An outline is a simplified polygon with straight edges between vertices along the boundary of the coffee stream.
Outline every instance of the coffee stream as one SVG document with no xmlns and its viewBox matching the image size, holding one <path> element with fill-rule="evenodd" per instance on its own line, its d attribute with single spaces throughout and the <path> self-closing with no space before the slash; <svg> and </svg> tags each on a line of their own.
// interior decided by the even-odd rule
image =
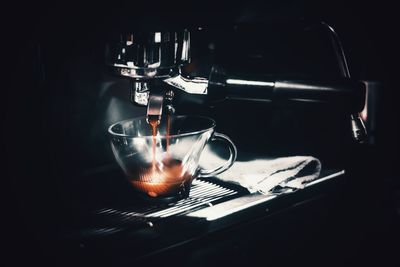
<svg viewBox="0 0 400 267">
<path fill-rule="evenodd" d="M 149 125 L 151 126 L 152 130 L 152 166 L 153 172 L 156 168 L 156 143 L 157 127 L 159 123 L 159 120 L 155 119 L 149 119 Z M 169 130 L 167 127 L 167 132 L 169 132 Z"/>
<path fill-rule="evenodd" d="M 156 156 L 157 136 L 157 131 L 159 123 L 159 119 L 149 119 L 149 124 L 152 130 L 152 161 L 151 166 L 142 166 L 137 169 L 131 181 L 134 186 L 141 191 L 146 193 L 149 197 L 166 196 L 175 194 L 183 189 L 186 183 L 192 181 L 192 176 L 183 169 L 182 161 L 173 158 L 169 156 L 170 136 L 170 115 L 167 116 L 166 143 L 166 155 L 161 164 L 157 164 Z"/>
<path fill-rule="evenodd" d="M 152 165 L 154 171 L 156 168 L 156 143 L 157 129 L 160 122 L 158 119 L 149 119 L 149 125 L 151 126 L 152 132 Z M 168 114 L 166 120 L 167 120 L 166 137 L 166 149 L 167 157 L 169 157 L 169 153 L 170 135 L 170 117 Z"/>
</svg>

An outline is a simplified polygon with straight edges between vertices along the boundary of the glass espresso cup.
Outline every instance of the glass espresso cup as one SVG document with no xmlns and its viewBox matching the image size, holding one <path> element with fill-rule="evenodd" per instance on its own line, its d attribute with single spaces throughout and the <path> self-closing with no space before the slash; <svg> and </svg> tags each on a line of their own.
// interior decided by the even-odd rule
<svg viewBox="0 0 400 267">
<path fill-rule="evenodd" d="M 168 116 L 163 118 L 154 130 L 144 117 L 126 120 L 111 125 L 108 130 L 111 138 L 111 146 L 116 160 L 135 190 L 148 199 L 170 200 L 183 198 L 189 196 L 190 189 L 193 179 L 214 176 L 223 172 L 231 167 L 236 159 L 237 151 L 232 141 L 225 135 L 215 132 L 215 121 L 207 117 L 195 116 Z M 209 141 L 219 141 L 225 143 L 231 155 L 223 165 L 213 169 L 205 169 L 199 168 L 199 160 L 204 148 Z"/>
</svg>

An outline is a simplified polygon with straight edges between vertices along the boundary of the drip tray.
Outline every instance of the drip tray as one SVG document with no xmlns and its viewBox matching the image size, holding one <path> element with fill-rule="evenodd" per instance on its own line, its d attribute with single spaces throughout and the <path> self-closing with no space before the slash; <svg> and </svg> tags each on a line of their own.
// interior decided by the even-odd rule
<svg viewBox="0 0 400 267">
<path fill-rule="evenodd" d="M 80 226 L 80 238 L 85 237 L 98 237 L 113 236 L 121 232 L 143 229 L 159 225 L 173 218 L 214 206 L 215 205 L 244 195 L 249 194 L 247 190 L 239 186 L 224 183 L 212 178 L 207 178 L 207 180 L 196 179 L 192 185 L 189 197 L 173 203 L 168 203 L 159 204 L 147 203 L 134 206 L 116 207 L 107 206 L 95 209 L 88 213 L 84 221 L 84 225 Z"/>
<path fill-rule="evenodd" d="M 258 193 L 250 193 L 242 187 L 229 183 L 225 183 L 214 178 L 198 179 L 193 182 L 189 197 L 173 203 L 158 204 L 146 202 L 139 202 L 126 184 L 119 184 L 115 173 L 105 172 L 101 175 L 93 175 L 93 179 L 88 179 L 88 186 L 93 185 L 94 178 L 98 182 L 90 195 L 84 190 L 87 201 L 96 201 L 97 205 L 83 211 L 79 218 L 73 218 L 76 224 L 70 225 L 62 231 L 63 243 L 71 252 L 86 256 L 99 262 L 111 261 L 113 266 L 130 266 L 139 263 L 146 264 L 152 259 L 158 259 L 159 255 L 193 245 L 207 237 L 238 226 L 243 227 L 249 223 L 280 213 L 313 200 L 320 199 L 332 189 L 337 187 L 344 181 L 344 170 L 322 171 L 320 178 L 305 185 L 304 189 L 290 192 L 282 192 L 265 195 Z"/>
<path fill-rule="evenodd" d="M 219 220 L 258 206 L 272 205 L 275 199 L 281 199 L 285 206 L 283 195 L 295 197 L 286 204 L 290 205 L 310 196 L 300 196 L 303 194 L 320 195 L 319 187 L 324 185 L 326 181 L 344 175 L 344 171 L 331 170 L 322 172 L 320 178 L 305 185 L 303 190 L 294 191 L 274 192 L 268 195 L 257 193 L 250 194 L 248 190 L 238 185 L 221 181 L 215 178 L 197 179 L 193 181 L 189 197 L 172 203 L 154 203 L 132 199 L 133 195 L 126 184 L 119 184 L 115 178 L 115 174 L 105 171 L 103 176 L 93 175 L 98 180 L 97 187 L 98 195 L 92 194 L 90 198 L 85 192 L 85 199 L 95 201 L 104 200 L 102 204 L 98 203 L 90 208 L 84 211 L 68 226 L 62 232 L 62 236 L 68 239 L 83 241 L 87 240 L 120 237 L 127 238 L 135 236 L 135 240 L 145 236 L 150 239 L 154 235 L 163 234 L 170 242 L 174 238 L 179 238 L 175 235 L 169 237 L 168 233 L 175 231 L 177 227 L 181 233 L 185 229 L 189 229 L 188 237 L 204 231 L 211 231 L 215 227 L 224 227 Z M 107 197 L 113 201 L 104 201 Z M 88 180 L 91 186 L 93 180 Z M 272 206 L 266 210 L 273 210 Z M 196 229 L 203 227 L 206 229 Z M 265 207 L 261 210 L 266 211 Z"/>
</svg>

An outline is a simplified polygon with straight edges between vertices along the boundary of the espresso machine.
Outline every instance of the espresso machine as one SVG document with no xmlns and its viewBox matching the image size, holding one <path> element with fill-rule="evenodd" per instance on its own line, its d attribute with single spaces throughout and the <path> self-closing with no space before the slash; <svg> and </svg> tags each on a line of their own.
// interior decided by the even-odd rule
<svg viewBox="0 0 400 267">
<path fill-rule="evenodd" d="M 193 113 L 214 117 L 221 130 L 227 133 L 238 147 L 238 160 L 250 161 L 260 154 L 275 157 L 292 153 L 306 153 L 312 142 L 319 146 L 321 142 L 330 146 L 329 150 L 324 147 L 320 158 L 323 163 L 321 177 L 301 190 L 280 192 L 269 195 L 251 193 L 237 185 L 222 182 L 213 178 L 199 179 L 194 182 L 189 197 L 172 203 L 154 205 L 137 199 L 124 179 L 109 150 L 108 143 L 103 140 L 108 149 L 109 163 L 80 173 L 70 188 L 76 190 L 71 210 L 79 210 L 79 215 L 62 216 L 67 222 L 69 217 L 75 218 L 73 227 L 66 227 L 63 233 L 66 246 L 89 262 L 100 261 L 120 265 L 135 263 L 158 264 L 164 261 L 180 258 L 184 264 L 220 263 L 236 249 L 244 250 L 242 256 L 230 258 L 229 262 L 236 261 L 242 262 L 254 257 L 258 260 L 263 251 L 250 245 L 254 242 L 243 236 L 249 235 L 247 224 L 288 208 L 292 209 L 307 199 L 323 207 L 328 204 L 323 199 L 334 188 L 341 188 L 346 182 L 346 168 L 342 163 L 351 144 L 358 145 L 366 139 L 366 132 L 359 114 L 364 107 L 365 97 L 365 83 L 350 78 L 346 59 L 339 39 L 334 30 L 327 24 L 318 22 L 311 27 L 308 23 L 281 25 L 281 37 L 275 36 L 280 44 L 290 44 L 290 37 L 300 41 L 297 45 L 303 49 L 298 32 L 310 34 L 321 33 L 330 46 L 329 51 L 333 53 L 331 74 L 307 75 L 292 71 L 280 72 L 280 68 L 287 70 L 287 65 L 279 66 L 274 58 L 259 54 L 247 56 L 224 54 L 224 44 L 234 44 L 234 40 L 240 39 L 237 44 L 245 54 L 253 39 L 260 29 L 248 24 L 229 28 L 223 33 L 224 40 L 212 39 L 221 34 L 222 29 L 191 28 L 168 30 L 158 30 L 117 32 L 105 40 L 103 70 L 105 80 L 120 85 L 107 90 L 114 92 L 120 100 L 117 105 L 110 107 L 116 100 L 115 95 L 107 96 L 107 114 L 115 114 L 112 119 L 103 119 L 98 121 L 107 121 L 105 128 L 111 123 L 132 116 L 131 109 L 150 120 L 160 120 L 164 115 Z M 286 133 L 274 123 L 269 124 L 273 110 L 295 112 L 287 117 L 278 112 L 280 121 L 287 125 L 289 120 L 305 121 L 298 113 L 305 114 L 309 122 L 301 124 L 309 135 L 290 129 Z M 225 231 L 238 236 L 233 247 L 217 237 Z M 287 55 L 296 69 L 305 62 Z M 276 73 L 270 72 L 263 62 L 273 61 Z M 200 249 L 211 240 L 217 242 L 208 249 Z M 268 133 L 274 131 L 285 137 L 279 139 Z M 311 60 L 307 54 L 296 56 Z M 108 252 L 98 258 L 99 250 Z M 201 54 L 199 43 L 206 46 Z M 271 28 L 276 29 L 274 23 L 268 22 Z M 276 241 L 282 238 L 278 235 L 272 238 Z M 294 143 L 300 143 L 297 152 Z M 243 230 L 235 232 L 236 226 Z M 215 153 L 223 153 L 216 148 Z M 276 252 L 279 246 L 271 249 Z"/>
<path fill-rule="evenodd" d="M 191 62 L 191 31 L 187 29 L 176 31 L 131 32 L 121 34 L 107 45 L 106 52 L 106 61 L 112 72 L 122 77 L 131 78 L 130 99 L 133 104 L 147 107 L 146 116 L 160 119 L 163 112 L 174 113 L 174 93 L 179 90 L 198 98 L 205 104 L 213 104 L 228 99 L 268 103 L 273 105 L 289 103 L 297 105 L 329 105 L 334 108 L 340 107 L 341 111 L 347 113 L 351 124 L 352 135 L 356 142 L 364 142 L 366 138 L 366 130 L 359 113 L 363 109 L 365 100 L 365 84 L 351 79 L 343 49 L 337 35 L 329 25 L 321 24 L 331 37 L 339 65 L 342 72 L 342 78 L 312 80 L 299 77 L 282 77 L 265 74 L 254 75 L 248 73 L 236 74 L 228 73 L 221 67 L 212 64 L 207 77 L 194 77 L 189 73 L 185 72 L 185 66 Z"/>
<path fill-rule="evenodd" d="M 45 112 L 43 119 L 47 134 L 40 135 L 49 149 L 42 152 L 51 158 L 50 174 L 39 173 L 44 182 L 25 179 L 18 188 L 25 188 L 29 197 L 41 191 L 42 203 L 51 203 L 50 208 L 42 211 L 43 219 L 37 224 L 43 228 L 43 246 L 50 251 L 48 259 L 64 259 L 66 265 L 130 266 L 134 264 L 158 265 L 171 262 L 187 266 L 258 263 L 265 260 L 265 254 L 274 263 L 308 262 L 306 245 L 318 254 L 314 259 L 319 263 L 332 256 L 344 237 L 354 236 L 354 228 L 343 223 L 342 217 L 348 218 L 358 187 L 352 183 L 352 165 L 357 158 L 351 149 L 365 145 L 367 134 L 360 112 L 365 108 L 366 82 L 351 76 L 341 39 L 330 25 L 321 21 L 268 19 L 262 22 L 244 21 L 224 24 L 184 23 L 176 16 L 177 24 L 169 25 L 145 21 L 139 24 L 129 23 L 100 24 L 73 32 L 45 30 L 32 39 L 32 63 L 38 88 L 46 97 L 36 102 Z M 107 129 L 113 122 L 144 115 L 148 120 L 160 120 L 164 115 L 194 114 L 211 117 L 217 121 L 217 128 L 231 137 L 238 149 L 238 161 L 251 161 L 260 156 L 276 157 L 304 154 L 317 156 L 322 162 L 321 177 L 302 189 L 274 192 L 268 195 L 252 193 L 237 185 L 223 182 L 213 177 L 194 181 L 190 197 L 171 203 L 148 203 L 136 198 L 116 163 L 109 145 Z M 293 251 L 294 259 L 286 258 L 286 251 Z M 217 146 L 213 152 L 225 156 Z M 324 226 L 334 229 L 321 233 Z M 116 22 L 120 17 L 118 13 L 111 21 Z M 49 201 L 48 195 L 59 201 Z M 30 214 L 37 214 L 33 207 Z"/>
</svg>

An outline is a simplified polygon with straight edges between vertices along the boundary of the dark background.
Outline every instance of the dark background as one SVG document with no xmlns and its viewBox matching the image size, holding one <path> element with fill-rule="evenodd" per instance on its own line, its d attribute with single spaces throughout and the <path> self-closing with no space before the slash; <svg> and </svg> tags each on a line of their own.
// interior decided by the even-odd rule
<svg viewBox="0 0 400 267">
<path fill-rule="evenodd" d="M 37 43 L 44 39 L 52 39 L 59 40 L 71 47 L 67 55 L 60 50 L 60 57 L 77 56 L 91 47 L 87 40 L 101 40 L 117 26 L 123 27 L 127 17 L 139 28 L 155 28 L 205 25 L 209 27 L 248 21 L 263 21 L 267 18 L 284 18 L 301 17 L 325 21 L 334 27 L 341 37 L 349 62 L 350 71 L 354 78 L 382 82 L 381 103 L 378 113 L 379 118 L 376 135 L 376 145 L 367 148 L 354 163 L 362 169 L 367 169 L 362 175 L 367 175 L 369 185 L 376 182 L 376 186 L 368 187 L 369 193 L 376 189 L 381 197 L 377 208 L 392 212 L 394 208 L 399 207 L 399 178 L 395 168 L 397 147 L 399 143 L 396 126 L 398 120 L 396 107 L 399 48 L 397 41 L 399 18 L 394 4 L 384 1 L 369 2 L 361 1 L 201 1 L 182 2 L 170 1 L 133 2 L 115 1 L 108 3 L 83 4 L 64 1 L 60 3 L 13 3 L 9 9 L 11 15 L 3 24 L 7 30 L 3 33 L 2 43 L 6 45 L 4 49 L 7 69 L 11 72 L 2 91 L 7 93 L 5 117 L 5 154 L 7 170 L 7 181 L 2 188 L 4 192 L 6 208 L 1 219 L 6 224 L 3 228 L 7 238 L 3 242 L 8 249 L 5 253 L 17 264 L 25 262 L 36 261 L 55 266 L 62 263 L 57 263 L 50 245 L 37 227 L 52 227 L 48 220 L 48 210 L 53 211 L 57 217 L 57 188 L 61 186 L 56 178 L 59 173 L 53 151 L 57 148 L 50 145 L 46 140 L 57 136 L 57 132 L 48 132 L 48 124 L 49 112 L 55 108 L 64 108 L 63 103 L 54 103 L 54 92 L 42 85 L 46 79 L 40 69 L 38 62 Z M 384 244 L 389 248 L 399 244 Z M 36 182 L 39 177 L 43 178 L 45 182 Z M 398 220 L 390 223 L 397 225 Z M 69 55 L 75 51 L 78 55 Z M 80 45 L 87 46 L 83 50 Z M 390 230 L 384 234 L 391 234 Z M 380 243 L 386 239 L 379 239 Z"/>
</svg>

